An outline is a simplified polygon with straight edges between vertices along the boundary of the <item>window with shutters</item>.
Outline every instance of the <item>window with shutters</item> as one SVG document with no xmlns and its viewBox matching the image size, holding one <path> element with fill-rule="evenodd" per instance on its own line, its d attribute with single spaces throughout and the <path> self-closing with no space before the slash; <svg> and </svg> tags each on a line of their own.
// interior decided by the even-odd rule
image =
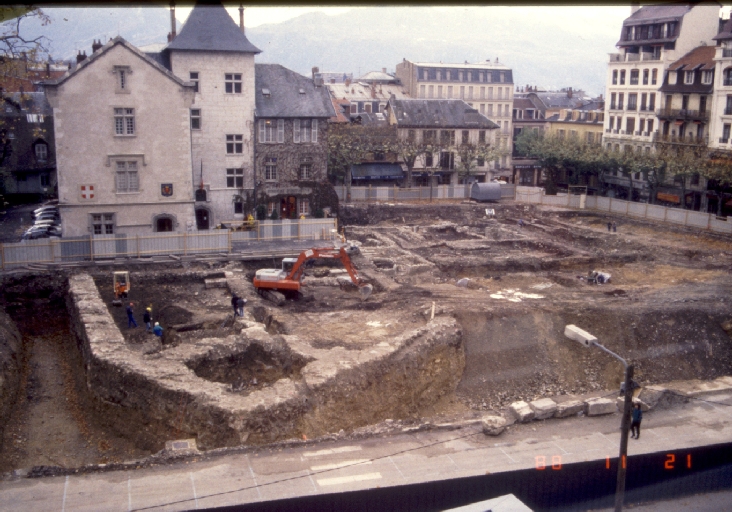
<svg viewBox="0 0 732 512">
<path fill-rule="evenodd" d="M 293 122 L 293 142 L 298 143 L 317 143 L 318 139 L 317 131 L 318 129 L 318 119 L 295 119 Z"/>
<path fill-rule="evenodd" d="M 116 161 L 116 193 L 124 193 L 139 192 L 139 182 L 137 162 L 135 161 Z"/>
<path fill-rule="evenodd" d="M 263 119 L 259 121 L 259 143 L 284 143 L 284 119 Z"/>
</svg>

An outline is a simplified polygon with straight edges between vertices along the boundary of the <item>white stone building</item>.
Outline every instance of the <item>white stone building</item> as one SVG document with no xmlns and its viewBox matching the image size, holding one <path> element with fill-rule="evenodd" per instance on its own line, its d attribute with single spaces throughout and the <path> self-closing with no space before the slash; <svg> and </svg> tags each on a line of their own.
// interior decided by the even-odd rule
<svg viewBox="0 0 732 512">
<path fill-rule="evenodd" d="M 512 174 L 511 154 L 512 146 L 512 119 L 514 83 L 512 70 L 498 61 L 492 62 L 488 60 L 484 62 L 459 64 L 445 63 L 415 62 L 403 59 L 403 62 L 396 65 L 396 76 L 412 98 L 419 99 L 461 99 L 500 127 L 498 143 L 508 154 L 501 158 L 498 166 L 491 164 L 491 169 L 494 174 L 510 178 Z"/>
<path fill-rule="evenodd" d="M 154 231 L 182 231 L 194 229 L 193 186 L 191 176 L 190 107 L 194 98 L 194 85 L 177 77 L 118 36 L 100 48 L 62 77 L 44 84 L 48 100 L 54 110 L 59 203 L 64 237 L 85 235 L 142 234 Z"/>
<path fill-rule="evenodd" d="M 720 6 L 716 4 L 660 4 L 640 7 L 636 4 L 631 7 L 631 15 L 624 20 L 620 39 L 616 45 L 621 52 L 610 54 L 606 83 L 603 145 L 608 149 L 619 151 L 651 151 L 655 138 L 661 133 L 659 115 L 673 111 L 672 103 L 667 106 L 660 90 L 670 65 L 699 46 L 713 44 L 713 38 L 719 32 Z M 648 193 L 647 186 L 641 175 L 631 176 L 631 187 L 633 198 L 645 198 Z M 628 188 L 628 177 L 620 175 L 606 177 L 605 181 L 621 191 Z M 670 129 L 668 136 L 676 136 L 675 129 Z"/>
<path fill-rule="evenodd" d="M 177 36 L 161 53 L 161 58 L 180 79 L 194 82 L 195 92 L 194 102 L 190 109 L 191 172 L 195 189 L 195 206 L 197 229 L 209 229 L 223 222 L 243 219 L 246 213 L 241 205 L 253 200 L 254 180 L 254 146 L 255 74 L 254 56 L 261 52 L 244 36 L 243 27 L 239 27 L 220 4 L 211 6 L 198 4 L 194 8 Z"/>
</svg>

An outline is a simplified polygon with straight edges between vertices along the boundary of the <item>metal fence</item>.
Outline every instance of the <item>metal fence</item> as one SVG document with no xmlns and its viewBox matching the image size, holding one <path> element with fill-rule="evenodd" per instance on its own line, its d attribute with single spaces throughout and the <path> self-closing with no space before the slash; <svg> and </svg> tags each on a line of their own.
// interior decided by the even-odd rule
<svg viewBox="0 0 732 512">
<path fill-rule="evenodd" d="M 462 200 L 470 198 L 470 184 L 461 185 L 437 185 L 432 187 L 426 186 L 407 188 L 402 188 L 395 186 L 365 186 L 351 187 L 351 202 L 418 202 Z M 513 184 L 501 185 L 502 198 L 514 198 L 515 189 Z M 335 186 L 339 201 L 345 202 L 347 195 L 346 185 Z"/>
<path fill-rule="evenodd" d="M 96 235 L 55 239 L 26 240 L 19 243 L 0 244 L 0 268 L 3 270 L 35 264 L 63 263 L 121 258 L 141 258 L 165 255 L 185 256 L 190 255 L 231 253 L 233 245 L 239 242 L 307 240 L 331 240 L 337 227 L 337 218 L 304 219 L 255 222 L 250 229 L 241 231 L 215 230 L 187 233 L 155 233 L 148 235 L 128 235 L 124 234 Z"/>
<path fill-rule="evenodd" d="M 568 208 L 587 209 L 600 211 L 697 228 L 725 234 L 732 234 L 732 223 L 725 217 L 717 217 L 716 215 L 677 208 L 671 208 L 644 203 L 640 203 L 605 197 L 561 194 L 554 196 L 545 195 L 543 188 L 517 186 L 515 197 L 516 201 L 528 203 Z"/>
</svg>

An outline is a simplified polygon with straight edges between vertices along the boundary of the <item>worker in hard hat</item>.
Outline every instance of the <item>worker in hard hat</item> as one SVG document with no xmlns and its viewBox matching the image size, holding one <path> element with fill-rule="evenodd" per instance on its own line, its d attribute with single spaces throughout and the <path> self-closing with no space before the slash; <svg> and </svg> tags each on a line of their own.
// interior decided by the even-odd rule
<svg viewBox="0 0 732 512">
<path fill-rule="evenodd" d="M 151 321 L 151 312 L 152 310 L 149 306 L 148 309 L 147 307 L 143 316 L 143 320 L 146 325 L 146 332 L 152 332 Z"/>
<path fill-rule="evenodd" d="M 162 337 L 163 333 L 163 328 L 160 326 L 159 322 L 155 322 L 154 328 L 153 329 L 153 333 L 158 337 Z"/>
</svg>

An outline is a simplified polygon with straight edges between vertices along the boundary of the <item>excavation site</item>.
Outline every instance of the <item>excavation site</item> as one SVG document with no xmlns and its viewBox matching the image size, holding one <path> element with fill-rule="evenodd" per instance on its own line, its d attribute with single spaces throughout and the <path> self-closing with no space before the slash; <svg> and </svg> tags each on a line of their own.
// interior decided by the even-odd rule
<svg viewBox="0 0 732 512">
<path fill-rule="evenodd" d="M 171 441 L 191 442 L 201 451 L 382 434 L 393 429 L 428 428 L 491 414 L 507 416 L 511 403 L 549 398 L 560 404 L 619 389 L 623 366 L 608 354 L 586 349 L 564 336 L 565 325 L 573 324 L 593 333 L 603 345 L 634 363 L 636 380 L 642 387 L 682 380 L 710 381 L 732 375 L 732 242 L 728 237 L 685 228 L 594 213 L 506 203 L 489 206 L 468 203 L 444 205 L 377 205 L 343 207 L 339 218 L 358 283 L 338 259 L 312 258 L 305 263 L 301 291 L 277 302 L 257 291 L 252 280 L 260 269 L 282 269 L 282 257 L 255 261 L 237 258 L 177 259 L 150 263 L 132 259 L 99 261 L 83 267 L 53 271 L 15 271 L 2 277 L 0 320 L 0 433 L 0 473 L 24 469 L 36 474 L 149 459 L 169 450 Z M 113 272 L 128 272 L 127 294 L 116 302 Z M 142 316 L 149 307 L 152 321 L 163 328 L 162 337 L 148 332 Z M 232 294 L 246 299 L 242 317 L 233 315 Z M 131 327 L 126 309 L 130 302 L 137 327 Z M 617 232 L 608 231 L 608 221 L 616 221 Z"/>
</svg>

